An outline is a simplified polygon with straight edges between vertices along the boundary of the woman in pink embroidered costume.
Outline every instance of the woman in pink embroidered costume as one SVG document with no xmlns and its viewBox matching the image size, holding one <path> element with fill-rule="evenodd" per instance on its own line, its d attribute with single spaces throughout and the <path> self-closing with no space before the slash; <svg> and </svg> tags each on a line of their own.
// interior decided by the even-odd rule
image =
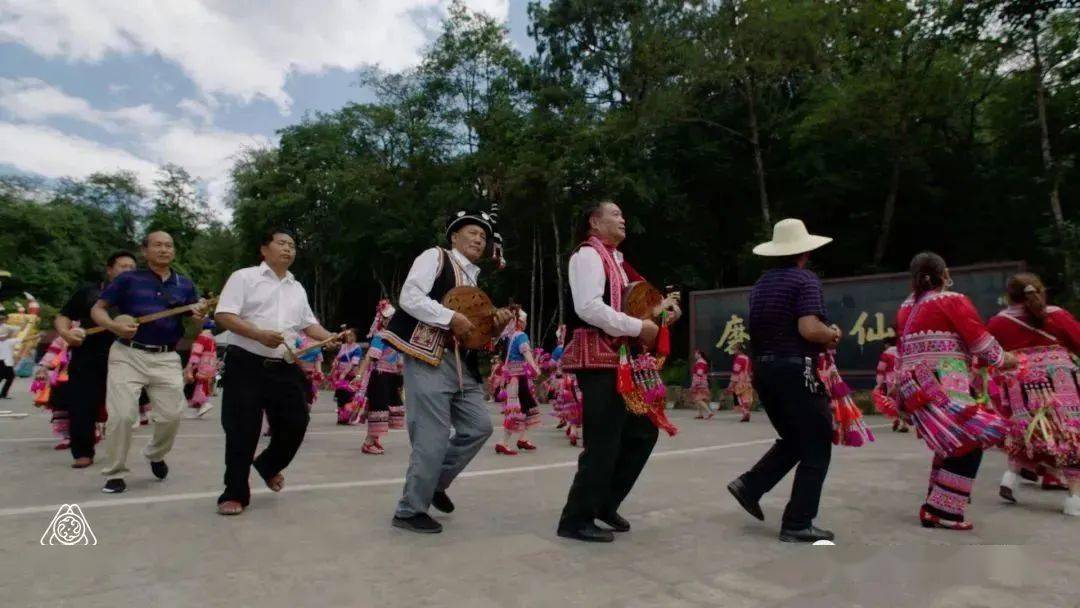
<svg viewBox="0 0 1080 608">
<path fill-rule="evenodd" d="M 354 389 L 350 387 L 356 375 L 356 369 L 362 361 L 363 350 L 356 340 L 356 333 L 350 330 L 346 333 L 345 341 L 341 346 L 332 364 L 328 379 L 330 386 L 334 391 L 338 414 L 337 425 L 349 425 L 354 413 L 350 406 L 354 399 Z"/>
<path fill-rule="evenodd" d="M 927 252 L 916 255 L 911 264 L 913 294 L 902 305 L 898 314 L 900 360 L 898 378 L 900 404 L 934 454 L 927 499 L 919 511 L 923 527 L 938 527 L 956 530 L 970 530 L 974 526 L 964 518 L 984 449 L 1000 443 L 1006 433 L 1006 422 L 1000 416 L 979 406 L 972 394 L 972 357 L 976 356 L 1001 369 L 1016 367 L 1016 357 L 1005 352 L 986 328 L 972 302 L 964 295 L 947 290 L 953 284 L 944 260 L 936 254 Z"/>
<path fill-rule="evenodd" d="M 694 419 L 712 419 L 715 415 L 710 407 L 711 393 L 708 378 L 709 364 L 703 353 L 699 350 L 694 350 L 694 362 L 691 368 L 691 384 L 689 392 L 689 397 L 692 403 L 697 407 L 698 413 Z"/>
<path fill-rule="evenodd" d="M 740 341 L 731 345 L 731 352 L 734 356 L 730 381 L 726 391 L 732 395 L 733 407 L 743 414 L 739 421 L 743 423 L 750 421 L 752 407 L 754 402 L 753 373 L 751 359 L 744 351 L 744 346 Z"/>
<path fill-rule="evenodd" d="M 518 454 L 517 449 L 531 451 L 537 448 L 527 438 L 527 432 L 541 423 L 540 409 L 535 396 L 534 379 L 539 375 L 540 369 L 534 357 L 529 338 L 524 332 L 527 315 L 522 311 L 518 311 L 517 315 L 507 324 L 499 340 L 505 346 L 506 352 L 501 371 L 504 386 L 495 399 L 502 403 L 504 436 L 503 440 L 495 445 L 495 453 L 512 456 Z M 517 437 L 515 450 L 513 440 Z"/>
<path fill-rule="evenodd" d="M 69 446 L 69 425 L 68 412 L 60 407 L 53 407 L 52 396 L 55 392 L 57 387 L 67 381 L 67 368 L 69 360 L 69 351 L 67 342 L 59 336 L 53 340 L 35 368 L 33 381 L 29 390 L 34 394 L 34 406 L 47 408 L 51 413 L 50 421 L 53 433 L 61 440 L 54 448 L 58 450 L 66 450 Z"/>
<path fill-rule="evenodd" d="M 213 392 L 213 383 L 216 377 L 218 364 L 216 343 L 213 334 L 214 324 L 212 320 L 207 320 L 204 324 L 202 330 L 192 343 L 191 352 L 184 373 L 184 384 L 194 385 L 193 391 L 188 400 L 189 409 L 186 414 L 186 418 L 195 418 L 202 417 L 215 406 L 208 401 Z"/>
<path fill-rule="evenodd" d="M 356 391 L 356 407 L 363 408 L 367 424 L 367 434 L 361 450 L 364 454 L 379 455 L 386 453 L 380 439 L 391 429 L 403 429 L 405 425 L 405 410 L 402 398 L 404 358 L 379 334 L 395 313 L 395 309 L 384 298 L 377 306 L 376 316 L 368 335 L 371 341 L 365 357 L 356 376 L 356 382 L 360 385 Z"/>
<path fill-rule="evenodd" d="M 1080 353 L 1080 324 L 1067 310 L 1047 305 L 1044 285 L 1037 275 L 1023 272 L 1011 278 L 1007 287 L 1011 306 L 990 319 L 988 328 L 1006 350 L 1019 356 L 1019 370 L 997 374 L 996 379 L 1000 387 L 999 410 L 1010 419 L 1010 430 L 1004 446 L 1009 458 L 1009 469 L 1002 478 L 999 493 L 1004 500 L 1016 503 L 1015 493 L 1020 471 L 1024 469 L 1035 470 L 1042 466 L 1056 477 L 1065 479 L 1069 490 L 1063 509 L 1066 515 L 1080 516 L 1080 389 L 1077 382 L 1077 367 L 1070 355 Z"/>
<path fill-rule="evenodd" d="M 876 410 L 884 416 L 892 420 L 892 430 L 896 432 L 905 433 L 909 432 L 909 428 L 903 417 L 899 415 L 896 398 L 896 382 L 898 359 L 897 342 L 895 336 L 885 338 L 884 343 L 886 347 L 880 356 L 876 371 L 876 381 L 871 396 Z"/>
</svg>

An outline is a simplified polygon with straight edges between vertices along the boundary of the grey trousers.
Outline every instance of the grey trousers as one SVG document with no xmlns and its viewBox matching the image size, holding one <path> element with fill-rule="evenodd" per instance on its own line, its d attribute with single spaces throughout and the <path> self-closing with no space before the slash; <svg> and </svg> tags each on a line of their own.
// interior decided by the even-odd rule
<svg viewBox="0 0 1080 608">
<path fill-rule="evenodd" d="M 476 455 L 493 432 L 490 415 L 484 403 L 481 386 L 463 369 L 464 392 L 459 388 L 456 361 L 452 353 L 448 353 L 438 367 L 405 355 L 404 383 L 407 406 L 407 426 L 411 447 L 411 454 L 402 498 L 398 504 L 395 516 L 405 518 L 427 512 L 435 490 L 445 490 Z M 451 425 L 455 435 L 450 437 Z"/>
</svg>

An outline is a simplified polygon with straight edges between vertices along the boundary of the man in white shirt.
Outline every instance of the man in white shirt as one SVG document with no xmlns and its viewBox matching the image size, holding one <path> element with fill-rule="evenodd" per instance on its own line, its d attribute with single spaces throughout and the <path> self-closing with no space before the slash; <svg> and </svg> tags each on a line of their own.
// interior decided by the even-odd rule
<svg viewBox="0 0 1080 608">
<path fill-rule="evenodd" d="M 223 515 L 241 514 L 250 501 L 249 476 L 252 464 L 270 489 L 278 493 L 284 486 L 283 471 L 293 459 L 303 440 L 309 420 L 305 397 L 308 387 L 306 377 L 299 366 L 284 359 L 287 343 L 292 347 L 301 332 L 320 342 L 334 335 L 321 326 L 310 308 L 305 289 L 288 270 L 296 256 L 295 238 L 287 230 L 273 230 L 264 237 L 260 250 L 263 260 L 260 265 L 239 270 L 231 275 L 222 291 L 214 317 L 217 324 L 230 332 L 226 355 L 221 420 L 226 436 L 224 491 L 218 499 L 218 512 Z M 261 430 L 264 409 L 270 428 L 271 442 L 256 458 L 255 453 Z"/>
<path fill-rule="evenodd" d="M 15 328 L 6 324 L 7 314 L 0 308 L 0 382 L 4 383 L 2 389 L 0 389 L 0 399 L 9 399 L 8 394 L 12 383 L 15 377 L 14 369 L 15 365 L 14 354 L 14 345 L 16 332 Z"/>
<path fill-rule="evenodd" d="M 619 347 L 652 347 L 660 330 L 655 322 L 631 317 L 622 312 L 622 292 L 632 281 L 643 280 L 624 260 L 617 247 L 626 238 L 625 220 L 619 207 L 613 201 L 589 205 L 584 211 L 579 229 L 582 243 L 569 260 L 569 280 L 574 311 L 568 322 L 572 337 L 563 354 L 562 369 L 575 372 L 583 398 L 583 423 L 585 446 L 557 530 L 558 536 L 590 542 L 612 542 L 615 532 L 627 532 L 631 525 L 616 512 L 647 462 L 658 436 L 657 427 L 646 417 L 630 413 L 616 387 Z M 673 322 L 682 313 L 672 302 L 669 310 Z M 594 520 L 604 522 L 611 530 L 599 528 Z"/>
<path fill-rule="evenodd" d="M 409 406 L 406 422 L 412 448 L 404 490 L 393 519 L 394 527 L 422 533 L 439 533 L 443 527 L 426 513 L 431 504 L 446 514 L 455 509 L 446 492 L 448 486 L 476 455 L 493 431 L 489 413 L 484 403 L 475 351 L 461 352 L 463 370 L 459 370 L 450 335 L 463 335 L 473 326 L 466 317 L 442 305 L 441 301 L 447 292 L 459 285 L 475 286 L 480 270 L 476 264 L 487 252 L 494 233 L 491 217 L 485 213 L 460 211 L 449 219 L 445 234 L 453 249 L 430 248 L 416 258 L 402 288 L 397 312 L 381 336 L 405 356 L 404 383 Z M 510 320 L 511 312 L 503 311 L 496 315 L 496 325 L 502 327 Z M 451 426 L 455 435 L 450 438 Z"/>
</svg>

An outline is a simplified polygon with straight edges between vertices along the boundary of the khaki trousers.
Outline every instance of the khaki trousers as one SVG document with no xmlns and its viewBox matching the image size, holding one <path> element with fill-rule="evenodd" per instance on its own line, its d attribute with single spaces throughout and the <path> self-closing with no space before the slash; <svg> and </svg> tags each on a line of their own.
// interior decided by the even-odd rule
<svg viewBox="0 0 1080 608">
<path fill-rule="evenodd" d="M 152 438 L 142 453 L 149 461 L 161 461 L 172 448 L 186 403 L 183 391 L 183 381 L 179 353 L 152 353 L 139 350 L 114 342 L 109 353 L 106 398 L 106 406 L 108 417 L 104 441 L 105 463 L 102 474 L 114 479 L 129 471 L 126 462 L 134 429 L 139 423 L 139 397 L 143 387 L 147 390 L 152 406 L 150 413 L 153 431 Z"/>
</svg>

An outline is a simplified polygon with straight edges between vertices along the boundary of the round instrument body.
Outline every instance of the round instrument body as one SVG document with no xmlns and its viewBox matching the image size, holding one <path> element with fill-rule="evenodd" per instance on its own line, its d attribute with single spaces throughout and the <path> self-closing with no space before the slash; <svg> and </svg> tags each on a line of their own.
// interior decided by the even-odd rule
<svg viewBox="0 0 1080 608">
<path fill-rule="evenodd" d="M 624 290 L 623 305 L 623 311 L 629 316 L 643 320 L 658 320 L 664 298 L 663 294 L 652 285 L 644 281 L 636 281 L 629 284 Z"/>
<path fill-rule="evenodd" d="M 132 315 L 122 314 L 115 317 L 114 320 L 116 323 L 125 325 L 132 324 L 138 324 L 138 322 Z"/>
<path fill-rule="evenodd" d="M 456 336 L 460 344 L 469 349 L 484 349 L 502 329 L 495 327 L 494 317 L 496 309 L 488 295 L 478 287 L 466 286 L 459 286 L 452 289 L 444 296 L 442 304 L 469 319 L 473 326 L 471 330 L 464 335 Z"/>
</svg>

